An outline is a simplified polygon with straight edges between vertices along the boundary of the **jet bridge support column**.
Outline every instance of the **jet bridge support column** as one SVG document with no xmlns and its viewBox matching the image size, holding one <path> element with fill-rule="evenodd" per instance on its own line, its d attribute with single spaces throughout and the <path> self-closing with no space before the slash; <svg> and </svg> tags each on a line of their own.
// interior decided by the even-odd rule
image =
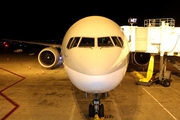
<svg viewBox="0 0 180 120">
<path fill-rule="evenodd" d="M 166 87 L 169 87 L 170 85 L 170 79 L 171 73 L 170 71 L 166 71 L 166 66 L 167 58 L 168 57 L 164 58 L 165 48 L 165 44 L 164 42 L 166 34 L 165 29 L 165 21 L 162 21 L 161 32 L 161 37 L 160 52 L 160 62 L 159 73 L 159 77 L 156 79 L 155 80 L 156 82 L 161 84 Z"/>
<path fill-rule="evenodd" d="M 161 81 L 163 77 L 162 78 L 163 74 L 163 70 L 164 66 L 163 68 L 164 64 L 163 65 L 164 61 L 164 52 L 161 52 L 160 55 L 160 61 L 159 74 L 159 80 Z"/>
<path fill-rule="evenodd" d="M 170 81 L 171 83 L 170 79 L 171 75 L 171 71 L 166 71 L 166 69 L 167 57 L 164 58 L 164 52 L 161 52 L 160 55 L 160 64 L 159 71 L 159 75 L 158 76 L 160 77 L 158 77 L 154 80 L 155 82 L 160 84 L 164 86 L 165 87 L 169 87 L 170 85 Z"/>
</svg>

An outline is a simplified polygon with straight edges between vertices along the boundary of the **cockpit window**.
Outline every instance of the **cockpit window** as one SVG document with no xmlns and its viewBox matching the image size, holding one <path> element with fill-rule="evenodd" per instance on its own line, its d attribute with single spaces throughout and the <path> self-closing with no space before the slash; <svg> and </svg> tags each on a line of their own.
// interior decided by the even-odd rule
<svg viewBox="0 0 180 120">
<path fill-rule="evenodd" d="M 74 38 L 70 38 L 70 39 L 67 45 L 67 49 L 70 49 L 70 45 L 73 39 Z"/>
<path fill-rule="evenodd" d="M 82 37 L 81 41 L 80 42 L 79 47 L 94 47 L 94 38 Z"/>
<path fill-rule="evenodd" d="M 122 48 L 124 44 L 124 43 L 121 37 L 118 37 L 118 38 L 120 42 Z"/>
<path fill-rule="evenodd" d="M 111 37 L 100 37 L 102 38 L 98 38 L 98 46 L 113 46 L 113 44 L 110 38 Z"/>
<path fill-rule="evenodd" d="M 69 44 L 68 42 L 67 48 L 70 49 L 77 46 L 79 41 L 80 37 L 76 37 L 73 39 L 72 37 L 69 41 Z"/>
<path fill-rule="evenodd" d="M 116 47 L 117 46 L 122 47 L 122 45 L 119 39 L 115 36 L 111 37 Z"/>
<path fill-rule="evenodd" d="M 73 41 L 72 42 L 71 46 L 69 47 L 73 48 L 71 47 L 76 47 L 78 44 L 80 37 L 75 37 Z"/>
<path fill-rule="evenodd" d="M 74 37 L 70 38 L 70 39 L 67 45 L 67 49 L 71 49 L 71 48 L 79 46 L 80 47 L 94 47 L 95 45 L 95 38 L 84 37 L 80 38 L 82 37 Z M 124 43 L 121 37 L 117 36 L 111 36 L 109 37 L 101 37 L 97 38 L 97 41 L 96 41 L 98 45 L 98 47 L 107 47 L 105 46 L 109 47 L 112 46 L 123 47 Z"/>
</svg>

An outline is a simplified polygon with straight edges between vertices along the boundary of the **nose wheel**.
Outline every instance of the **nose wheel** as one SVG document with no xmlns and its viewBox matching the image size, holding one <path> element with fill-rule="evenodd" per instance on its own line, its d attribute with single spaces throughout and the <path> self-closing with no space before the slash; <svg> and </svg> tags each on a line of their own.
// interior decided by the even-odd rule
<svg viewBox="0 0 180 120">
<path fill-rule="evenodd" d="M 97 113 L 100 118 L 103 117 L 104 117 L 104 105 L 100 103 L 100 101 L 98 97 L 98 95 L 96 92 L 94 95 L 94 99 L 90 105 L 89 103 L 89 117 L 94 117 Z"/>
</svg>

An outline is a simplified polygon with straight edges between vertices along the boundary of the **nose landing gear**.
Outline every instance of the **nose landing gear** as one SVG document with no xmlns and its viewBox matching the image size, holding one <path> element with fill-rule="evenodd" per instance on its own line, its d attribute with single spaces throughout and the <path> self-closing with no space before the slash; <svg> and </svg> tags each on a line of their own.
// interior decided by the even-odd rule
<svg viewBox="0 0 180 120">
<path fill-rule="evenodd" d="M 95 117 L 96 114 L 97 116 L 98 114 L 99 118 L 104 117 L 104 105 L 100 103 L 100 99 L 98 97 L 98 93 L 95 93 L 94 95 L 94 99 L 90 105 L 89 103 L 89 117 Z"/>
</svg>

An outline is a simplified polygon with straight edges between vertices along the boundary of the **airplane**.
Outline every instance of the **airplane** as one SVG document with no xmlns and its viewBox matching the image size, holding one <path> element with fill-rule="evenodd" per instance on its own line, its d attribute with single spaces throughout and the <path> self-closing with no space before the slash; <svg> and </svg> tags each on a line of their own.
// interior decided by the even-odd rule
<svg viewBox="0 0 180 120">
<path fill-rule="evenodd" d="M 69 78 L 73 85 L 82 91 L 86 93 L 92 93 L 95 97 L 89 105 L 89 117 L 94 117 L 97 113 L 100 117 L 104 117 L 104 105 L 100 101 L 98 94 L 105 93 L 105 95 L 112 90 L 118 86 L 122 80 L 127 70 L 130 58 L 130 52 L 127 38 L 125 36 L 119 25 L 110 19 L 102 16 L 89 16 L 81 19 L 74 23 L 67 31 L 63 39 L 62 45 L 56 44 L 40 43 L 23 41 L 17 40 L 12 41 L 19 42 L 23 42 L 32 44 L 36 44 L 48 46 L 40 51 L 38 55 L 38 63 L 45 68 L 50 69 L 55 67 L 58 63 L 60 56 L 62 55 L 64 67 L 67 73 Z M 133 56 L 134 60 L 142 58 L 144 54 L 140 53 Z M 57 48 L 61 48 L 61 52 L 58 51 Z M 7 40 L 6 38 L 2 40 Z M 147 57 L 147 54 L 144 56 Z"/>
</svg>

